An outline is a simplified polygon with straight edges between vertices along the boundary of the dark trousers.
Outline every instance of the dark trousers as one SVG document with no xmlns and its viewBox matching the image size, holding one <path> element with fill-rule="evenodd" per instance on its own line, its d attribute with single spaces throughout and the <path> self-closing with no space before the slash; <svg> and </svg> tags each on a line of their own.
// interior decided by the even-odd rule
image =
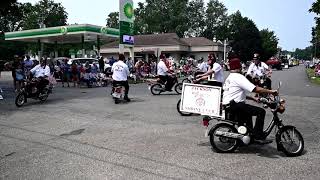
<svg viewBox="0 0 320 180">
<path fill-rule="evenodd" d="M 104 66 L 102 65 L 103 66 L 99 65 L 100 74 L 101 73 L 105 72 L 104 71 Z"/>
<path fill-rule="evenodd" d="M 167 90 L 171 90 L 174 84 L 173 85 L 173 81 L 174 79 L 172 77 L 167 75 L 168 76 L 162 76 L 160 75 L 159 77 L 162 82 L 161 83 L 165 84 L 166 91 Z"/>
<path fill-rule="evenodd" d="M 248 127 L 253 129 L 253 132 L 256 139 L 263 139 L 264 137 L 263 131 L 264 125 L 264 121 L 266 113 L 266 111 L 262 108 L 243 103 L 239 103 L 231 102 L 230 105 L 230 112 L 236 116 L 239 123 L 242 125 L 245 123 L 246 123 Z M 253 128 L 252 117 L 253 116 L 257 116 L 256 121 L 254 128 Z"/>
<path fill-rule="evenodd" d="M 129 85 L 128 81 L 113 81 L 113 87 L 117 86 L 118 85 L 126 87 L 125 88 L 125 95 L 127 98 L 129 91 Z"/>
<path fill-rule="evenodd" d="M 40 78 L 39 81 L 36 86 L 38 90 L 38 91 L 40 94 L 49 83 L 49 81 L 48 80 L 44 78 Z"/>
</svg>

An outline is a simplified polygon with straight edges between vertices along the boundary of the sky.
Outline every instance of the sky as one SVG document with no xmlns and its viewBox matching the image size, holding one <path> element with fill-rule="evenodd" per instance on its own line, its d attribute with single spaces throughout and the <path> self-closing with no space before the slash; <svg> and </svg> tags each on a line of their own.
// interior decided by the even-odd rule
<svg viewBox="0 0 320 180">
<path fill-rule="evenodd" d="M 228 10 L 228 14 L 231 14 L 239 10 L 243 16 L 252 19 L 260 30 L 267 28 L 274 31 L 279 39 L 279 46 L 286 50 L 292 51 L 296 48 L 304 48 L 310 45 L 311 35 L 311 29 L 314 25 L 314 14 L 308 12 L 314 0 L 219 0 L 224 3 Z M 114 0 L 68 0 L 55 0 L 53 1 L 62 3 L 68 13 L 68 23 L 71 24 L 76 23 L 81 24 L 85 23 L 103 26 L 106 26 L 106 17 L 111 12 L 118 11 L 119 7 L 118 1 Z M 18 2 L 28 2 L 35 3 L 39 0 L 18 0 Z M 142 2 L 145 0 L 133 0 L 136 5 L 138 2 Z M 203 1 L 207 2 L 210 0 L 205 0 Z"/>
</svg>

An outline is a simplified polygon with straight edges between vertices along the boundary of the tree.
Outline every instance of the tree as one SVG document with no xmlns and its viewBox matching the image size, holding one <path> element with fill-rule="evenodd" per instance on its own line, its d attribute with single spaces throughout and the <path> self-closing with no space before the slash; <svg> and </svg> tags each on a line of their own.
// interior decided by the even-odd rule
<svg viewBox="0 0 320 180">
<path fill-rule="evenodd" d="M 148 24 L 146 32 L 159 33 L 177 33 L 179 37 L 183 37 L 184 33 L 188 30 L 187 24 L 188 20 L 187 13 L 187 8 L 188 0 L 146 0 L 145 10 L 145 14 L 148 14 L 144 18 L 145 24 Z"/>
<path fill-rule="evenodd" d="M 110 28 L 114 28 L 118 29 L 119 27 L 119 12 L 111 12 L 108 16 L 107 20 L 107 24 L 106 26 Z"/>
<path fill-rule="evenodd" d="M 231 37 L 230 35 L 231 40 L 230 44 L 234 52 L 235 51 L 239 55 L 242 61 L 247 61 L 252 59 L 254 53 L 261 53 L 262 49 L 262 42 L 261 38 L 260 33 L 254 22 L 246 17 L 242 17 L 241 13 L 238 10 L 237 12 L 231 15 L 230 18 L 231 18 L 230 27 Z"/>
<path fill-rule="evenodd" d="M 188 14 L 188 30 L 185 34 L 185 36 L 194 37 L 198 37 L 202 35 L 205 29 L 205 9 L 203 0 L 192 0 L 194 1 L 189 2 L 187 9 Z"/>
<path fill-rule="evenodd" d="M 0 44 L 0 59 L 3 60 L 11 60 L 15 54 L 23 54 L 25 50 L 25 44 L 27 43 L 17 42 L 12 42 L 4 41 L 3 33 L 5 32 L 9 32 L 18 30 L 21 26 L 22 23 L 21 18 L 23 15 L 21 8 L 22 4 L 17 2 L 16 0 L 8 0 L 6 1 L 1 1 L 0 8 L 0 29 L 1 33 Z"/>
<path fill-rule="evenodd" d="M 67 21 L 68 15 L 61 3 L 56 3 L 52 0 L 41 0 L 34 6 L 33 6 L 29 3 L 28 5 L 28 3 L 23 6 L 24 15 L 23 20 L 23 26 L 22 26 L 24 30 L 31 29 L 35 29 L 40 27 L 40 25 L 44 25 L 45 27 L 49 27 L 62 26 L 67 24 Z"/>
<path fill-rule="evenodd" d="M 275 31 L 269 31 L 268 29 L 264 29 L 260 31 L 260 34 L 262 42 L 262 49 L 261 56 L 262 60 L 266 60 L 273 56 L 277 53 L 278 49 L 277 50 L 278 43 L 278 39 L 274 32 Z"/>
<path fill-rule="evenodd" d="M 21 11 L 21 5 L 19 2 L 18 4 L 16 0 L 11 0 L 7 1 L 1 2 L 2 5 L 0 9 L 0 30 L 6 32 L 17 31 L 21 24 L 21 18 L 23 15 Z"/>
<path fill-rule="evenodd" d="M 206 14 L 205 25 L 206 23 L 206 28 L 203 34 L 204 36 L 205 37 L 212 40 L 215 37 L 222 40 L 225 39 L 230 36 L 230 34 L 228 28 L 229 24 L 229 20 L 227 12 L 227 8 L 225 7 L 223 3 L 222 3 L 217 0 L 210 0 L 207 5 Z"/>
<path fill-rule="evenodd" d="M 307 47 L 305 49 L 301 49 L 297 48 L 293 54 L 295 58 L 296 57 L 298 59 L 308 60 L 312 58 L 311 57 L 313 51 L 313 47 L 311 46 Z"/>
<path fill-rule="evenodd" d="M 134 33 L 137 34 L 144 34 L 148 33 L 147 31 L 148 25 L 145 21 L 146 14 L 145 11 L 145 7 L 144 3 L 140 2 L 139 2 L 137 7 L 134 12 L 135 14 L 134 29 Z"/>
<path fill-rule="evenodd" d="M 312 38 L 311 43 L 313 44 L 313 48 L 311 49 L 315 49 L 315 52 L 313 53 L 313 57 L 319 57 L 319 51 L 316 50 L 320 48 L 320 43 L 319 45 L 320 39 L 320 16 L 319 18 L 320 12 L 320 1 L 318 0 L 315 2 L 313 2 L 312 6 L 309 10 L 309 12 L 312 12 L 316 14 L 315 21 L 316 24 L 315 27 L 312 28 Z"/>
</svg>

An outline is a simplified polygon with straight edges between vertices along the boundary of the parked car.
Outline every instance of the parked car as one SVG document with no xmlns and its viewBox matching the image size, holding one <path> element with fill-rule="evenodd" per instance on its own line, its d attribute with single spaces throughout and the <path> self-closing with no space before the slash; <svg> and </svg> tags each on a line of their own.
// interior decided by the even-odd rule
<svg viewBox="0 0 320 180">
<path fill-rule="evenodd" d="M 89 62 L 90 65 L 93 65 L 94 62 L 98 63 L 98 59 L 92 58 L 73 58 L 75 59 L 70 59 L 68 60 L 68 64 L 71 65 L 74 61 L 76 64 L 80 64 L 85 65 L 87 61 L 88 62 Z"/>
<path fill-rule="evenodd" d="M 279 59 L 275 58 L 270 58 L 270 59 L 266 61 L 266 63 L 267 65 L 272 67 L 273 69 L 282 70 L 282 64 L 281 66 L 282 63 Z"/>
<path fill-rule="evenodd" d="M 70 58 L 66 57 L 58 57 L 53 59 L 53 63 L 56 65 L 58 61 L 60 64 L 65 62 L 65 60 L 69 61 Z"/>
</svg>

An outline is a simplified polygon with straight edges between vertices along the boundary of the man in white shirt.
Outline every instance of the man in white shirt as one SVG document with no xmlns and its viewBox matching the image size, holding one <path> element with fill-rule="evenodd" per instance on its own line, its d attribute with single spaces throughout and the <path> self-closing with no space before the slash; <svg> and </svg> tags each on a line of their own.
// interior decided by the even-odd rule
<svg viewBox="0 0 320 180">
<path fill-rule="evenodd" d="M 201 58 L 200 62 L 201 62 L 199 66 L 198 67 L 199 71 L 203 73 L 206 73 L 208 70 L 208 64 L 205 62 L 203 58 Z"/>
<path fill-rule="evenodd" d="M 49 82 L 47 78 L 50 76 L 50 69 L 47 63 L 46 56 L 45 58 L 41 60 L 40 64 L 35 66 L 35 67 L 30 70 L 30 71 L 33 75 L 33 77 L 37 78 L 38 82 L 36 86 L 37 86 L 38 90 L 38 93 L 41 93 L 46 86 L 47 84 L 48 86 Z"/>
<path fill-rule="evenodd" d="M 253 61 L 250 65 L 247 72 L 247 78 L 250 80 L 255 78 L 256 77 L 261 77 L 266 74 L 271 74 L 272 72 L 271 68 L 265 63 L 260 61 L 260 58 L 258 54 L 255 54 L 253 60 Z M 266 84 L 268 89 L 271 89 L 271 79 L 268 77 L 266 80 Z"/>
<path fill-rule="evenodd" d="M 246 99 L 254 100 L 254 101 L 258 102 L 258 100 L 252 97 L 246 95 L 247 92 L 264 93 L 273 94 L 277 94 L 277 90 L 270 90 L 261 88 L 251 83 L 246 77 L 241 74 L 241 68 L 242 70 L 241 64 L 239 58 L 233 57 L 230 61 L 230 74 L 226 80 L 223 87 L 224 92 L 223 93 L 223 105 L 230 106 L 229 110 L 232 114 L 236 115 L 238 120 L 241 123 L 247 123 L 247 125 L 252 127 L 252 116 L 257 116 L 257 117 L 254 129 L 254 139 L 259 143 L 265 144 L 266 143 L 270 143 L 270 140 L 266 140 L 266 135 L 263 130 L 264 126 L 264 120 L 266 112 L 263 108 L 258 107 L 246 104 Z"/>
<path fill-rule="evenodd" d="M 219 86 L 222 86 L 224 80 L 223 69 L 220 64 L 216 62 L 216 58 L 214 54 L 209 54 L 208 58 L 208 62 L 209 70 L 205 73 L 197 76 L 198 79 L 195 80 L 195 82 L 200 82 L 198 81 L 204 80 L 209 78 L 210 80 L 213 79 L 219 83 L 215 83 Z M 210 77 L 211 75 L 212 77 L 212 78 Z"/>
<path fill-rule="evenodd" d="M 117 85 L 121 85 L 125 87 L 125 95 L 124 100 L 128 101 L 129 102 L 130 100 L 128 96 L 129 90 L 129 84 L 127 79 L 130 74 L 130 73 L 129 69 L 127 65 L 124 61 L 125 61 L 125 57 L 123 54 L 119 54 L 119 60 L 112 65 L 112 69 L 111 70 L 113 73 L 112 77 L 113 81 L 113 86 Z"/>
<path fill-rule="evenodd" d="M 172 83 L 173 81 L 173 79 L 168 75 L 172 73 L 170 73 L 168 68 L 166 64 L 167 59 L 166 58 L 162 53 L 160 56 L 160 60 L 157 66 L 157 74 L 162 82 L 163 84 L 164 82 L 166 91 L 172 91 L 172 88 L 174 84 Z"/>
</svg>

